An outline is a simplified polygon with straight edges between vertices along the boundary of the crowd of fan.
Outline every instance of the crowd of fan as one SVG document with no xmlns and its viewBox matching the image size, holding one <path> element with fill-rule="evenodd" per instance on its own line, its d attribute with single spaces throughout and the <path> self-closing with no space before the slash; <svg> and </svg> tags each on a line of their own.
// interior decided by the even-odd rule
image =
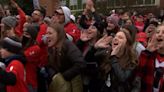
<svg viewBox="0 0 164 92">
<path fill-rule="evenodd" d="M 0 46 L 0 54 L 1 58 L 0 65 L 0 92 L 164 92 L 164 26 L 163 22 L 164 14 L 156 16 L 152 13 L 150 13 L 143 15 L 137 12 L 131 13 L 127 11 L 125 12 L 118 12 L 114 10 L 107 16 L 99 14 L 96 10 L 92 0 L 87 0 L 85 9 L 83 11 L 77 18 L 73 15 L 68 7 L 62 6 L 55 10 L 53 15 L 50 17 L 46 15 L 46 11 L 42 8 L 34 10 L 31 15 L 26 15 L 24 12 L 14 0 L 10 0 L 13 5 L 17 8 L 18 15 L 11 15 L 5 16 L 1 19 L 0 30 L 1 35 Z"/>
</svg>

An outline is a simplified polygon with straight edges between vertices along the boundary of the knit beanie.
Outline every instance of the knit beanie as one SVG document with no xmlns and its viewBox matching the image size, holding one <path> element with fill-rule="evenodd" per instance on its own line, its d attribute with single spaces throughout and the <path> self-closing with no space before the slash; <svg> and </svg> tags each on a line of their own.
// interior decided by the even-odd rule
<svg viewBox="0 0 164 92">
<path fill-rule="evenodd" d="M 19 54 L 20 53 L 22 49 L 22 45 L 20 41 L 18 41 L 20 40 L 15 37 L 5 37 L 1 42 L 1 47 L 5 49 L 10 52 L 17 54 Z"/>
<path fill-rule="evenodd" d="M 107 20 L 106 18 L 107 22 L 111 21 L 115 26 L 118 26 L 118 19 L 117 18 L 113 16 L 109 16 L 108 18 L 107 16 Z"/>
<path fill-rule="evenodd" d="M 120 18 L 119 18 L 118 14 L 111 14 L 110 16 L 118 23 Z"/>
<path fill-rule="evenodd" d="M 16 27 L 17 23 L 17 19 L 15 17 L 11 16 L 7 16 L 7 17 L 2 18 L 1 22 L 10 27 L 14 27 L 12 28 Z"/>
</svg>

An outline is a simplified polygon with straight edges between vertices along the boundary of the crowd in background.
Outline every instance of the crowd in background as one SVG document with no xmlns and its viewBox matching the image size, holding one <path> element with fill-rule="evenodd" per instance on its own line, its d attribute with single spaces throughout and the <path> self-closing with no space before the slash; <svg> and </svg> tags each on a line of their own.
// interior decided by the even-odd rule
<svg viewBox="0 0 164 92">
<path fill-rule="evenodd" d="M 85 9 L 81 13 L 81 15 L 75 17 L 67 6 L 59 6 L 59 8 L 55 10 L 53 16 L 46 16 L 46 12 L 44 8 L 34 9 L 31 15 L 26 15 L 22 9 L 19 6 L 15 0 L 9 0 L 17 9 L 18 15 L 9 15 L 5 16 L 1 19 L 0 28 L 1 37 L 0 44 L 0 92 L 164 92 L 164 26 L 163 21 L 164 17 L 164 13 L 159 16 L 154 15 L 152 12 L 143 15 L 138 12 L 120 11 L 112 10 L 109 15 L 103 15 L 96 12 L 95 6 L 92 0 L 87 0 Z"/>
</svg>

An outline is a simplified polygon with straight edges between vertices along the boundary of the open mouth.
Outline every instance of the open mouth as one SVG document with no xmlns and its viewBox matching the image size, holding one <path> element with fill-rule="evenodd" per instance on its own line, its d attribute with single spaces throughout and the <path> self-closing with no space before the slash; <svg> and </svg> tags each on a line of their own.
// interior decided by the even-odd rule
<svg viewBox="0 0 164 92">
<path fill-rule="evenodd" d="M 118 45 L 118 43 L 114 43 L 114 45 Z"/>
<path fill-rule="evenodd" d="M 92 34 L 92 32 L 88 32 L 88 34 Z"/>
<path fill-rule="evenodd" d="M 163 40 L 164 39 L 158 38 L 157 37 L 157 42 L 162 42 Z"/>
<path fill-rule="evenodd" d="M 47 42 L 50 43 L 52 41 L 49 39 L 47 39 Z"/>
<path fill-rule="evenodd" d="M 148 33 L 151 33 L 152 31 L 153 30 L 149 30 Z"/>
<path fill-rule="evenodd" d="M 113 47 L 115 47 L 119 44 L 116 42 L 115 42 L 113 43 Z"/>
</svg>

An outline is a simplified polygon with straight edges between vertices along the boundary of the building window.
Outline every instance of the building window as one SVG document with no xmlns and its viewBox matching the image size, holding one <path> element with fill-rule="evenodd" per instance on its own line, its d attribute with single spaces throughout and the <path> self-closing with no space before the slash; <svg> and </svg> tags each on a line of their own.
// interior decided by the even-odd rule
<svg viewBox="0 0 164 92">
<path fill-rule="evenodd" d="M 115 0 L 115 6 L 120 6 L 121 2 L 120 0 Z"/>
<path fill-rule="evenodd" d="M 114 0 L 107 0 L 107 3 L 108 7 L 113 7 L 114 5 Z"/>
<path fill-rule="evenodd" d="M 66 5 L 66 0 L 61 0 L 61 5 Z"/>
<path fill-rule="evenodd" d="M 151 4 L 151 0 L 145 0 L 145 4 Z"/>
<path fill-rule="evenodd" d="M 144 4 L 144 0 L 136 0 L 136 3 L 137 5 Z"/>
<path fill-rule="evenodd" d="M 155 4 L 155 0 L 151 0 L 151 4 Z"/>
<path fill-rule="evenodd" d="M 155 0 L 145 0 L 145 4 L 155 4 Z"/>
</svg>

